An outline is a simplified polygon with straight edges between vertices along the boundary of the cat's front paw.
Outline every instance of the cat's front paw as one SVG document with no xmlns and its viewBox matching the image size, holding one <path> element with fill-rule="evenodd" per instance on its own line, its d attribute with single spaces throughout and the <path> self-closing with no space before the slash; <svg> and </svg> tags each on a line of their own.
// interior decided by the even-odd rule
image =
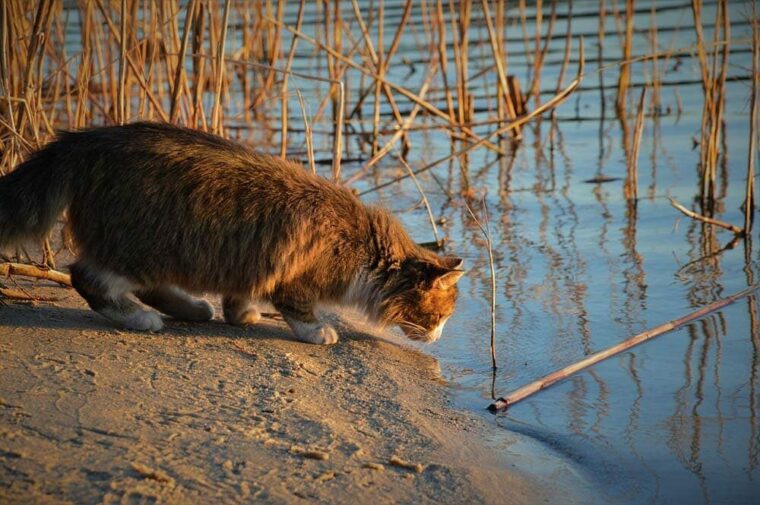
<svg viewBox="0 0 760 505">
<path fill-rule="evenodd" d="M 330 325 L 319 323 L 315 324 L 305 323 L 297 323 L 292 325 L 294 332 L 298 339 L 304 342 L 323 345 L 329 345 L 337 343 L 338 339 L 338 335 L 335 329 Z"/>
<path fill-rule="evenodd" d="M 128 316 L 124 321 L 124 325 L 126 329 L 141 331 L 159 331 L 163 329 L 164 325 L 162 318 L 158 313 L 152 311 L 138 310 Z"/>
</svg>

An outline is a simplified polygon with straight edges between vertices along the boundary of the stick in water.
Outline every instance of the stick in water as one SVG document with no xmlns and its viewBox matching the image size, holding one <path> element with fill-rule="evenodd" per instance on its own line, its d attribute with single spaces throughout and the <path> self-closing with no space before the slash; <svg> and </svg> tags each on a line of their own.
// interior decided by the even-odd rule
<svg viewBox="0 0 760 505">
<path fill-rule="evenodd" d="M 520 388 L 507 395 L 500 398 L 487 408 L 492 412 L 497 412 L 503 410 L 516 403 L 561 381 L 582 370 L 629 349 L 650 339 L 654 338 L 726 306 L 749 295 L 756 290 L 760 288 L 760 284 L 756 284 L 730 296 L 716 301 L 691 313 L 641 333 L 607 349 L 596 353 L 578 362 L 554 372 Z"/>
</svg>

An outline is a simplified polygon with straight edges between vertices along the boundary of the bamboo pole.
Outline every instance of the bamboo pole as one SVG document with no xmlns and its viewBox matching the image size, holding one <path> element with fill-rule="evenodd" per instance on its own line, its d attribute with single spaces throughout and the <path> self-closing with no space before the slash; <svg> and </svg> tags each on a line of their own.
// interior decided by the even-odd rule
<svg viewBox="0 0 760 505">
<path fill-rule="evenodd" d="M 563 368 L 526 385 L 498 399 L 487 408 L 492 412 L 497 412 L 506 409 L 512 405 L 561 381 L 573 375 L 578 372 L 640 344 L 705 316 L 749 295 L 760 288 L 760 284 L 755 284 L 737 293 L 714 302 L 688 314 L 641 333 L 609 348 L 591 355 L 580 361 Z"/>
</svg>

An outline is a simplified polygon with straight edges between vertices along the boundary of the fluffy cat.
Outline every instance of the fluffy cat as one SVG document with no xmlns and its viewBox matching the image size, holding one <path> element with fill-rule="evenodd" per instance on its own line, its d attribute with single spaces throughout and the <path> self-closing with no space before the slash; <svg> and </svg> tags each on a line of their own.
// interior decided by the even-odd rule
<svg viewBox="0 0 760 505">
<path fill-rule="evenodd" d="M 410 339 L 434 342 L 454 309 L 462 260 L 439 256 L 415 244 L 395 218 L 382 209 L 364 206 L 350 191 L 306 171 L 300 164 L 258 153 L 222 137 L 165 124 L 146 122 L 63 133 L 0 180 L 0 248 L 45 235 L 67 207 L 69 226 L 79 251 L 77 260 L 70 268 L 73 285 L 93 310 L 128 329 L 158 331 L 164 326 L 160 315 L 136 302 L 133 297 L 165 314 L 181 320 L 206 321 L 213 317 L 212 305 L 187 293 L 221 293 L 225 321 L 239 325 L 254 324 L 261 318 L 254 305 L 257 300 L 271 301 L 300 340 L 320 344 L 336 343 L 336 330 L 315 318 L 314 307 L 323 302 L 357 305 L 372 319 L 383 324 L 398 324 Z"/>
</svg>

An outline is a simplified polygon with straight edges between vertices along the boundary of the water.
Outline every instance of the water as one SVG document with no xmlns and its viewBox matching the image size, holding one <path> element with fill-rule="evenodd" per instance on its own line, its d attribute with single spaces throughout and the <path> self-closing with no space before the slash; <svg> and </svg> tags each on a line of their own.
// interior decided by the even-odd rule
<svg viewBox="0 0 760 505">
<path fill-rule="evenodd" d="M 669 205 L 668 196 L 690 206 L 696 194 L 699 151 L 692 146 L 701 126 L 702 89 L 698 83 L 663 88 L 663 108 L 678 109 L 674 89 L 680 94 L 684 112 L 646 120 L 639 164 L 639 203 L 633 210 L 622 196 L 626 165 L 621 124 L 613 118 L 616 70 L 605 72 L 606 117 L 603 121 L 595 62 L 590 62 L 583 90 L 556 111 L 560 121 L 551 143 L 549 122 L 526 128 L 511 170 L 483 148 L 469 155 L 469 183 L 476 197 L 469 201 L 477 214 L 481 196 L 489 212 L 497 279 L 497 370 L 492 377 L 489 349 L 490 272 L 483 237 L 468 215 L 459 196 L 450 201 L 431 177 L 421 177 L 436 218 L 445 217 L 446 251 L 464 256 L 469 272 L 460 285 L 461 299 L 440 343 L 427 349 L 439 358 L 454 385 L 456 404 L 482 413 L 495 391 L 497 396 L 650 328 L 745 287 L 757 274 L 757 252 L 739 242 L 735 248 L 719 252 L 734 239 L 730 232 L 707 228 L 682 216 Z M 557 482 L 588 486 L 599 500 L 632 503 L 750 503 L 760 490 L 760 430 L 758 426 L 758 377 L 760 341 L 754 296 L 598 365 L 490 419 L 494 428 L 507 431 L 501 445 L 513 464 L 546 477 L 558 464 L 571 467 L 570 475 L 559 476 Z M 748 81 L 739 80 L 728 83 L 726 188 L 721 219 L 740 225 L 748 146 Z M 408 209 L 419 199 L 408 180 L 371 197 L 398 211 L 419 241 L 433 238 L 423 208 Z M 693 44 L 690 8 L 681 8 L 657 14 L 658 26 L 683 27 L 675 36 L 674 48 Z M 415 167 L 448 154 L 448 140 L 430 132 L 413 140 L 427 148 Z M 698 66 L 694 59 L 682 58 L 679 71 L 668 70 L 663 82 L 698 81 Z M 458 196 L 464 186 L 458 165 L 434 169 L 448 191 Z M 730 76 L 748 75 L 752 56 L 732 53 Z M 563 41 L 558 40 L 559 53 L 543 71 L 544 83 L 556 83 Z M 740 6 L 732 11 L 734 39 L 748 33 Z M 574 19 L 574 31 L 594 33 L 596 18 Z M 620 55 L 614 35 L 608 35 L 604 55 L 613 59 Z M 603 185 L 583 182 L 600 174 L 621 179 Z M 644 83 L 645 65 L 634 65 L 634 84 Z M 633 54 L 647 53 L 648 46 L 640 37 Z M 586 40 L 587 58 L 594 59 L 595 40 Z M 595 5 L 575 3 L 576 12 L 593 11 Z M 361 190 L 385 179 L 381 177 L 356 184 Z M 519 57 L 510 60 L 511 69 L 520 76 Z M 636 27 L 650 25 L 646 14 Z M 659 35 L 670 44 L 671 31 Z M 715 19 L 708 8 L 703 19 Z M 628 99 L 635 104 L 639 89 Z"/>
<path fill-rule="evenodd" d="M 696 197 L 699 150 L 693 143 L 699 136 L 703 100 L 698 63 L 692 56 L 695 40 L 690 1 L 657 2 L 653 19 L 650 2 L 637 2 L 633 55 L 650 54 L 649 24 L 655 19 L 660 50 L 688 48 L 660 64 L 663 115 L 646 117 L 639 161 L 639 202 L 632 207 L 623 196 L 626 163 L 621 122 L 614 117 L 616 66 L 598 74 L 598 2 L 574 1 L 571 32 L 585 35 L 587 66 L 582 88 L 556 111 L 557 121 L 533 122 L 523 130 L 524 139 L 509 156 L 501 158 L 485 149 L 474 150 L 464 161 L 445 163 L 419 177 L 446 242 L 445 252 L 462 256 L 469 271 L 460 283 L 460 301 L 439 342 L 423 349 L 439 358 L 457 406 L 482 414 L 492 425 L 492 443 L 519 469 L 551 480 L 557 486 L 574 486 L 569 495 L 589 493 L 601 502 L 749 503 L 760 491 L 760 429 L 758 420 L 760 355 L 757 297 L 750 297 L 587 370 L 495 416 L 484 412 L 494 393 L 498 396 L 588 355 L 745 287 L 758 279 L 758 244 L 733 240 L 733 234 L 689 220 L 669 205 L 668 196 L 690 207 Z M 732 39 L 725 119 L 727 155 L 720 168 L 718 218 L 741 226 L 748 148 L 748 76 L 751 69 L 749 4 L 731 2 Z M 416 4 L 387 77 L 415 92 L 421 87 L 430 55 L 421 7 Z M 434 239 L 414 184 L 409 179 L 363 197 L 396 211 L 418 242 Z M 463 193 L 476 214 L 482 216 L 481 198 L 487 208 L 493 240 L 497 285 L 497 371 L 492 374 L 489 347 L 490 321 L 490 274 L 483 236 L 465 209 Z M 414 169 L 450 153 L 452 142 L 447 129 L 414 130 L 408 160 Z M 527 90 L 533 41 L 524 45 L 517 11 L 508 10 L 509 69 Z M 562 2 L 542 77 L 542 100 L 553 95 L 563 56 L 568 6 Z M 476 2 L 470 34 L 470 77 L 492 65 L 487 36 Z M 278 145 L 278 100 L 275 93 L 263 106 L 271 127 L 232 129 L 234 133 L 261 146 Z M 496 74 L 492 70 L 470 82 L 478 122 L 493 117 Z M 367 158 L 361 132 L 371 132 L 372 94 L 362 108 L 362 119 L 351 119 L 345 159 Z M 301 40 L 293 70 L 326 77 L 325 57 Z M 353 185 L 361 192 L 404 172 L 390 156 Z M 330 107 L 314 120 L 317 159 L 331 159 Z M 327 92 L 327 84 L 293 77 L 289 88 L 302 90 L 313 115 Z M 614 16 L 607 15 L 602 66 L 618 62 L 621 52 Z M 633 64 L 629 110 L 634 110 L 641 85 L 653 75 L 651 61 Z M 402 2 L 387 1 L 385 39 L 387 48 L 399 20 Z M 310 1 L 303 31 L 319 36 L 321 14 Z M 291 156 L 304 156 L 302 131 L 291 132 Z M 290 97 L 290 123 L 297 131 L 302 123 L 297 99 Z M 440 78 L 426 98 L 445 111 Z M 234 126 L 242 114 L 233 95 L 226 124 Z M 579 44 L 575 39 L 565 82 L 574 76 Z M 715 19 L 715 2 L 706 2 L 702 18 L 707 26 Z M 355 91 L 362 76 L 350 70 L 346 87 Z M 361 162 L 344 163 L 345 179 L 361 168 Z M 534 9 L 528 5 L 527 35 L 532 38 Z M 231 31 L 230 53 L 240 46 L 239 32 Z M 295 5 L 286 11 L 286 23 L 295 24 Z M 599 175 L 617 179 L 604 183 L 584 182 Z M 413 105 L 397 95 L 403 116 Z M 343 18 L 350 23 L 353 14 L 347 1 Z M 420 114 L 417 124 L 440 124 Z M 487 134 L 494 126 L 475 126 L 476 133 Z M 454 59 L 449 60 L 449 81 L 454 83 Z M 383 122 L 390 118 L 386 101 L 382 104 Z M 712 39 L 712 27 L 706 26 L 705 38 Z M 357 96 L 349 93 L 349 112 Z M 353 37 L 361 38 L 354 23 Z"/>
</svg>

